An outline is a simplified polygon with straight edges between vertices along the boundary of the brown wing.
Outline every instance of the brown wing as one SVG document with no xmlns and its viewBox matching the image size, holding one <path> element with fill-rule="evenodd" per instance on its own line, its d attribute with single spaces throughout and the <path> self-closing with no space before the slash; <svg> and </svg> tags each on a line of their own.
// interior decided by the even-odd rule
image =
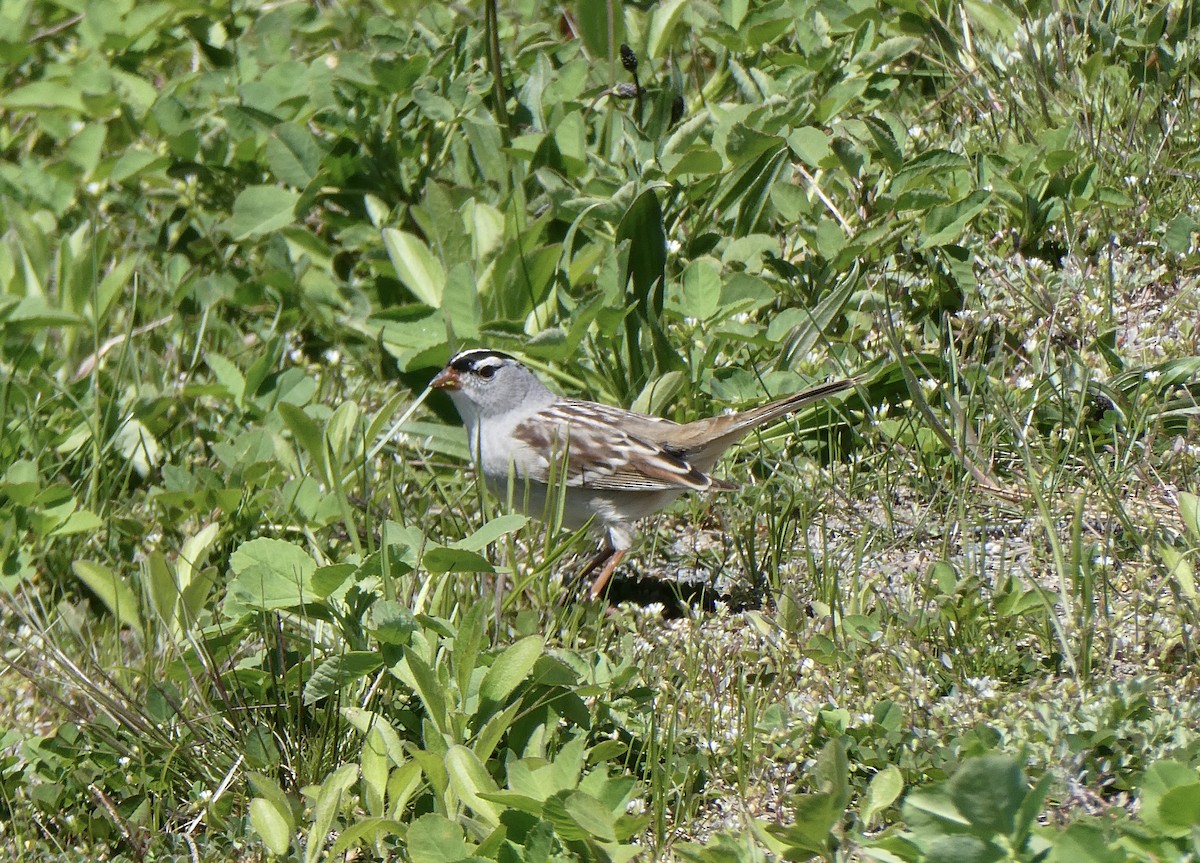
<svg viewBox="0 0 1200 863">
<path fill-rule="evenodd" d="M 734 487 L 699 470 L 679 454 L 645 439 L 658 426 L 675 426 L 672 422 L 601 405 L 574 401 L 561 401 L 518 425 L 513 431 L 514 440 L 527 448 L 525 457 L 516 461 L 526 467 L 527 479 L 548 483 L 561 476 L 565 465 L 565 482 L 569 486 L 609 490 L 647 491 L 729 489 Z"/>
</svg>

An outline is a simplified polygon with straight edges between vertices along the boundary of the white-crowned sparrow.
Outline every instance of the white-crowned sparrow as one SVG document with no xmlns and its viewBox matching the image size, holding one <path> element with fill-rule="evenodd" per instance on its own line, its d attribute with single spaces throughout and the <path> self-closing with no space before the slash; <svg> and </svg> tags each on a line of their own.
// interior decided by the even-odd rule
<svg viewBox="0 0 1200 863">
<path fill-rule="evenodd" d="M 746 411 L 682 424 L 596 403 L 565 398 L 548 389 L 529 369 L 512 356 L 493 350 L 475 349 L 459 352 L 430 384 L 448 392 L 465 424 L 470 448 L 491 491 L 503 497 L 513 478 L 515 505 L 536 518 L 546 514 L 549 487 L 563 488 L 563 525 L 574 530 L 592 520 L 602 539 L 600 554 L 584 569 L 584 576 L 602 565 L 589 594 L 597 598 L 633 542 L 635 521 L 661 510 L 686 491 L 733 490 L 737 486 L 708 474 L 720 456 L 748 432 L 814 402 L 854 386 L 849 378 L 829 382 Z"/>
</svg>

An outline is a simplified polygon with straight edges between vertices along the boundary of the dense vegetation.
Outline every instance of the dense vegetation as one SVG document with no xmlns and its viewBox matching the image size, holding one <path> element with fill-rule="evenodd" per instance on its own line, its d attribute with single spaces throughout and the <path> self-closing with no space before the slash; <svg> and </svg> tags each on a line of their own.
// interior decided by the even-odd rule
<svg viewBox="0 0 1200 863">
<path fill-rule="evenodd" d="M 11 859 L 343 859 L 396 855 L 422 863 L 625 859 L 961 861 L 1187 860 L 1200 855 L 1200 717 L 1195 566 L 1200 547 L 1200 294 L 1198 290 L 1200 13 L 1192 3 L 821 0 L 468 4 L 0 1 L 0 646 L 0 853 Z M 739 493 L 682 500 L 644 533 L 608 604 L 588 603 L 570 575 L 590 542 L 505 512 L 476 483 L 450 403 L 433 396 L 387 435 L 457 347 L 480 344 L 517 352 L 563 392 L 685 420 L 786 393 L 831 375 L 861 374 L 863 387 L 750 440 L 725 462 Z"/>
</svg>

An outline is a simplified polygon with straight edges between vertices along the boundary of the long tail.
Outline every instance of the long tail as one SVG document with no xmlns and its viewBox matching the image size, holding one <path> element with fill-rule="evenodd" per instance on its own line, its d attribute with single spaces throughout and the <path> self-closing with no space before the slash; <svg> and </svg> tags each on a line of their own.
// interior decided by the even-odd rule
<svg viewBox="0 0 1200 863">
<path fill-rule="evenodd" d="M 853 378 L 832 381 L 815 386 L 803 391 L 737 414 L 718 416 L 690 424 L 690 441 L 681 448 L 686 459 L 703 472 L 708 473 L 716 461 L 725 450 L 753 429 L 773 421 L 785 415 L 799 410 L 805 406 L 861 384 L 861 379 Z"/>
<path fill-rule="evenodd" d="M 773 421 L 789 413 L 795 412 L 810 404 L 824 399 L 853 387 L 859 382 L 855 379 L 841 379 L 820 384 L 803 391 L 787 396 L 765 405 L 750 409 L 735 415 L 734 422 L 730 424 L 727 434 L 740 432 L 744 433 Z"/>
</svg>

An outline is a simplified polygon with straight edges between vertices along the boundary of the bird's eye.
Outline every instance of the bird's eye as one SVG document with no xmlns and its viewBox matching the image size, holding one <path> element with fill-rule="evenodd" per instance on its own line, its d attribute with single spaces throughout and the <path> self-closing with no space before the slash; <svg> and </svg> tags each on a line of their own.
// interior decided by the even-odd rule
<svg viewBox="0 0 1200 863">
<path fill-rule="evenodd" d="M 487 365 L 476 369 L 476 374 L 484 380 L 489 380 L 493 378 L 499 366 Z"/>
</svg>

